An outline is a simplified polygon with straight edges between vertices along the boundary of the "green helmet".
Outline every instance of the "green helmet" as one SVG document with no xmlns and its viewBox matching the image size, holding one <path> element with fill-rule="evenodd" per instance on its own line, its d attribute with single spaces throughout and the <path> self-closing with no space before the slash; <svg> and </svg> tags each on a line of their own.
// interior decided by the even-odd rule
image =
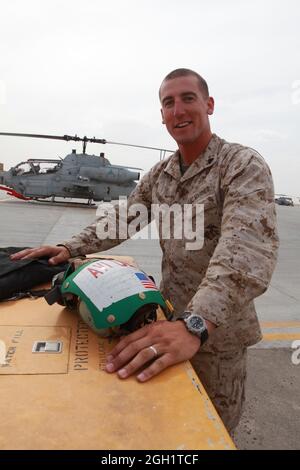
<svg viewBox="0 0 300 470">
<path fill-rule="evenodd" d="M 111 259 L 101 259 L 83 264 L 72 272 L 71 267 L 64 274 L 57 277 L 58 283 L 54 281 L 55 285 L 59 284 L 60 298 L 54 298 L 61 303 L 72 308 L 76 307 L 81 317 L 94 331 L 103 336 L 126 334 L 140 327 L 157 319 L 156 311 L 158 306 L 162 307 L 168 319 L 172 310 L 171 303 L 165 300 L 151 278 L 138 268 L 122 261 Z"/>
</svg>

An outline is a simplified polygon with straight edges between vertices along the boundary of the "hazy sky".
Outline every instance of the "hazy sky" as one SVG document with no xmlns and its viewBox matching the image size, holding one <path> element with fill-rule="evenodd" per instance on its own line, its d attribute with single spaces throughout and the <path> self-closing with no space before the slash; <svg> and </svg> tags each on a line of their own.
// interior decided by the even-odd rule
<svg viewBox="0 0 300 470">
<path fill-rule="evenodd" d="M 211 120 L 212 130 L 223 138 L 256 148 L 266 159 L 273 173 L 276 192 L 300 196 L 300 138 L 299 134 L 300 114 L 300 0 L 187 0 L 183 1 L 173 0 L 59 0 L 0 0 L 0 131 L 94 136 L 108 140 L 175 149 L 176 145 L 161 123 L 158 89 L 164 76 L 174 68 L 187 67 L 196 70 L 207 79 L 211 94 L 216 100 L 215 113 Z M 74 148 L 81 149 L 79 144 L 53 141 L 6 137 L 0 137 L 0 160 L 7 168 L 27 158 L 62 158 Z M 112 163 L 141 166 L 147 171 L 159 158 L 159 152 L 95 145 L 87 146 L 91 154 L 104 151 Z"/>
</svg>

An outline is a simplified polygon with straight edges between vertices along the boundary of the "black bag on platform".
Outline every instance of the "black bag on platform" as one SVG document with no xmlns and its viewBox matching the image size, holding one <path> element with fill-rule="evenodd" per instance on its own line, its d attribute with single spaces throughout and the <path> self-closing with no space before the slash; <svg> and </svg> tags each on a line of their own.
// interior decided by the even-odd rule
<svg viewBox="0 0 300 470">
<path fill-rule="evenodd" d="M 32 291 L 31 289 L 41 284 L 52 280 L 53 276 L 58 273 L 67 269 L 69 263 L 65 263 L 54 266 L 48 265 L 48 258 L 34 259 L 30 259 L 13 261 L 10 259 L 10 255 L 29 247 L 7 247 L 5 248 L 0 248 L 0 300 L 13 300 L 25 297 L 38 297 L 43 295 L 48 291 Z"/>
</svg>

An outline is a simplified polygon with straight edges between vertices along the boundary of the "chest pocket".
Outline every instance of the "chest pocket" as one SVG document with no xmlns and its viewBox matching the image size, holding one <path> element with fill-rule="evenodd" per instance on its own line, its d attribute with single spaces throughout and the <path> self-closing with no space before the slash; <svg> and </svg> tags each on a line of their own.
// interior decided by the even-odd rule
<svg viewBox="0 0 300 470">
<path fill-rule="evenodd" d="M 212 167 L 208 168 L 201 173 L 183 181 L 174 178 L 170 175 L 163 173 L 158 179 L 152 193 L 152 203 L 157 204 L 165 204 L 169 205 L 176 204 L 203 204 L 205 211 L 215 212 L 219 219 L 222 218 L 224 198 L 223 192 L 221 188 L 219 164 Z"/>
<path fill-rule="evenodd" d="M 164 204 L 171 205 L 177 202 L 178 194 L 177 195 L 178 187 L 178 181 L 168 175 L 163 177 L 158 178 L 156 184 L 153 189 L 152 194 L 152 204 Z"/>
</svg>

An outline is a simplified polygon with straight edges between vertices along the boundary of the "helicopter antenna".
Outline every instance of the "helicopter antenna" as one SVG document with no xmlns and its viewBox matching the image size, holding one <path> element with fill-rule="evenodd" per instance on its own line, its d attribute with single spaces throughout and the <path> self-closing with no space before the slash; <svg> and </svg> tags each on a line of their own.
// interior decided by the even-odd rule
<svg viewBox="0 0 300 470">
<path fill-rule="evenodd" d="M 83 142 L 83 154 L 85 154 L 87 145 L 88 142 L 93 143 L 106 144 L 110 144 L 122 146 L 126 146 L 140 148 L 160 151 L 160 159 L 164 158 L 167 152 L 174 153 L 174 150 L 163 149 L 155 147 L 145 146 L 118 142 L 108 141 L 105 139 L 89 138 L 85 135 L 83 138 L 76 136 L 78 135 L 73 136 L 67 135 L 60 136 L 52 135 L 32 134 L 22 133 L 16 133 L 0 132 L 0 135 L 7 136 L 27 137 L 36 138 L 51 139 L 56 140 L 75 141 L 79 141 Z"/>
</svg>

